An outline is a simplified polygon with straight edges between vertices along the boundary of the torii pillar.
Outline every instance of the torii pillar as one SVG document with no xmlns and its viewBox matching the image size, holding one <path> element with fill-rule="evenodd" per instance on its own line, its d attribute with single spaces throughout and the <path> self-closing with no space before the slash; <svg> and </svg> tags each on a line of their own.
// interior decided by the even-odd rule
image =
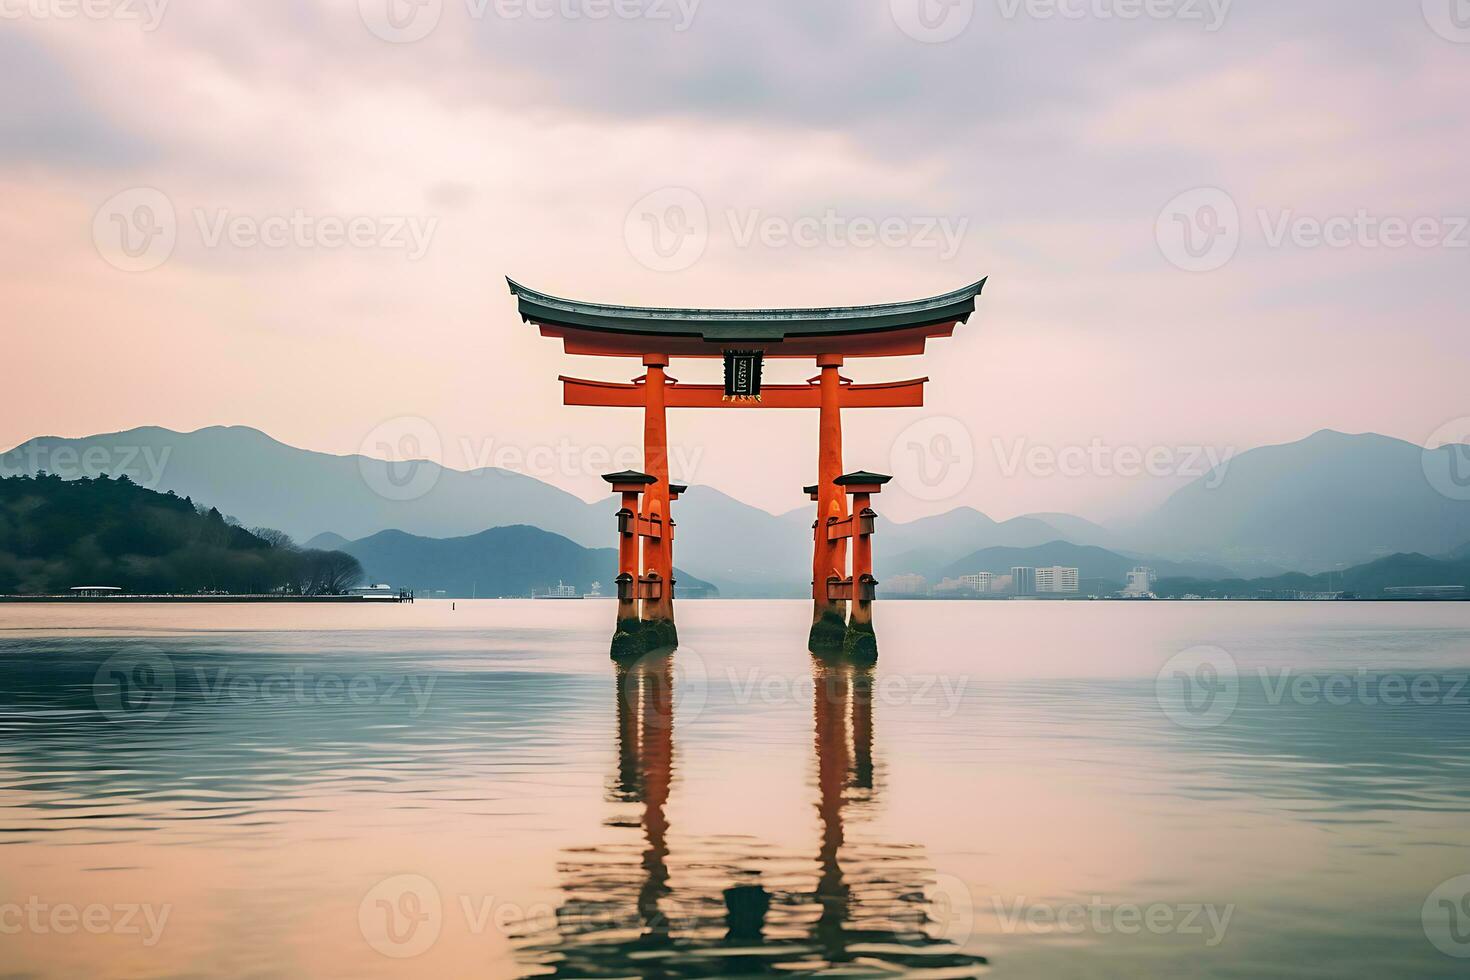
<svg viewBox="0 0 1470 980">
<path fill-rule="evenodd" d="M 848 560 L 846 539 L 830 540 L 827 530 L 829 522 L 842 520 L 847 514 L 846 495 L 835 482 L 843 473 L 840 369 L 844 360 L 841 355 L 818 355 L 819 379 L 819 427 L 818 478 L 816 486 L 817 514 L 814 529 L 813 567 L 813 615 L 808 648 L 816 652 L 841 650 L 846 632 L 845 602 L 830 595 L 827 581 L 834 576 L 842 578 Z"/>
<path fill-rule="evenodd" d="M 673 523 L 670 514 L 670 490 L 666 414 L 667 354 L 645 354 L 642 361 L 647 370 L 645 378 L 644 446 L 645 472 L 654 478 L 642 497 L 643 515 L 648 524 L 643 557 L 643 626 L 649 647 L 677 646 L 677 632 L 674 620 L 672 546 Z"/>
<path fill-rule="evenodd" d="M 840 477 L 835 481 L 840 491 L 853 496 L 852 515 L 840 526 L 834 525 L 833 533 L 839 533 L 852 540 L 852 572 L 842 591 L 851 597 L 852 609 L 842 647 L 844 654 L 858 662 L 870 663 L 877 659 L 877 644 L 872 622 L 872 607 L 878 583 L 873 573 L 872 537 L 876 528 L 876 514 L 871 507 L 871 496 L 881 492 L 884 485 L 891 481 L 892 476 L 864 471 L 857 471 Z"/>
<path fill-rule="evenodd" d="M 644 653 L 640 607 L 640 538 L 643 530 L 638 499 L 656 479 L 648 474 L 630 470 L 603 476 L 614 492 L 620 494 L 621 506 L 616 515 L 618 530 L 618 574 L 616 578 L 617 617 L 612 648 L 613 657 L 624 657 Z"/>
</svg>

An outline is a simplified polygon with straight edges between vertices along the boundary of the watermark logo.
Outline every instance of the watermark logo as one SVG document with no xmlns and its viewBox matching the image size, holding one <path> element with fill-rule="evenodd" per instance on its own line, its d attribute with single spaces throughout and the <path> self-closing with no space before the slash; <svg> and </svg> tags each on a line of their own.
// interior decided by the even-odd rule
<svg viewBox="0 0 1470 980">
<path fill-rule="evenodd" d="M 1181 727 L 1189 729 L 1207 729 L 1223 724 L 1233 713 L 1238 703 L 1240 692 L 1240 681 L 1235 660 L 1228 652 L 1216 646 L 1195 646 L 1172 657 L 1165 663 L 1156 676 L 1155 688 L 1156 700 L 1167 717 Z"/>
<path fill-rule="evenodd" d="M 992 905 L 1003 932 L 1013 934 L 1024 932 L 1033 935 L 1138 935 L 1146 932 L 1155 936 L 1172 935 L 1198 938 L 1207 949 L 1219 946 L 1225 939 L 1236 906 L 1199 903 L 1114 903 L 1094 894 L 1085 902 L 1079 901 L 1058 903 L 1031 901 L 1025 895 L 1011 898 L 992 896 Z"/>
<path fill-rule="evenodd" d="M 1003 19 L 1014 20 L 1021 16 L 1038 21 L 1125 21 L 1150 20 L 1201 24 L 1208 33 L 1218 32 L 1224 25 L 1234 0 L 997 0 Z"/>
<path fill-rule="evenodd" d="M 556 442 L 525 445 L 498 441 L 492 437 L 476 440 L 462 436 L 457 441 L 461 456 L 475 472 L 485 469 L 509 470 L 545 480 L 557 477 L 579 477 L 596 476 L 613 471 L 643 469 L 646 459 L 642 444 L 627 444 L 616 446 L 576 443 L 564 438 Z M 677 444 L 669 445 L 666 457 L 669 469 L 680 476 L 678 482 L 693 483 L 704 457 L 704 446 Z"/>
<path fill-rule="evenodd" d="M 973 476 L 975 460 L 974 444 L 969 429 L 957 418 L 946 416 L 934 416 L 917 421 L 901 431 L 890 447 L 890 466 L 900 487 L 916 499 L 932 502 L 944 501 L 959 495 L 968 487 Z"/>
<path fill-rule="evenodd" d="M 148 489 L 160 489 L 173 446 L 168 444 L 161 447 L 132 445 L 93 445 L 82 447 L 68 443 L 54 444 L 41 440 L 34 440 L 0 457 L 0 477 L 33 475 L 43 471 L 66 480 L 97 478 L 104 475 L 113 476 L 125 475 L 134 482 Z"/>
<path fill-rule="evenodd" d="M 365 483 L 373 492 L 386 499 L 400 502 L 418 499 L 429 493 L 438 482 L 443 469 L 434 459 L 441 454 L 442 442 L 438 429 L 427 419 L 416 416 L 400 416 L 385 421 L 368 433 L 361 443 L 358 460 L 360 474 Z"/>
<path fill-rule="evenodd" d="M 173 253 L 178 237 L 177 217 L 172 200 L 160 190 L 150 187 L 135 187 L 120 192 L 104 202 L 95 214 L 92 229 L 94 243 L 102 258 L 117 269 L 128 273 L 146 272 L 163 265 Z"/>
<path fill-rule="evenodd" d="M 709 681 L 705 658 L 694 649 L 681 646 L 672 656 L 674 672 L 674 707 L 683 724 L 687 724 L 697 720 L 705 710 L 709 697 Z"/>
<path fill-rule="evenodd" d="M 1293 208 L 1255 208 L 1253 222 L 1246 222 L 1232 196 L 1217 188 L 1203 188 L 1181 194 L 1162 209 L 1155 228 L 1160 250 L 1173 265 L 1190 272 L 1213 272 L 1225 266 L 1235 256 L 1246 231 L 1259 236 L 1259 244 L 1267 249 L 1396 251 L 1410 248 L 1422 250 L 1470 250 L 1470 216 L 1449 214 L 1378 214 L 1367 208 L 1336 214 L 1309 214 Z"/>
<path fill-rule="evenodd" d="M 381 880 L 364 895 L 359 905 L 358 921 L 361 934 L 372 948 L 383 955 L 394 958 L 411 958 L 423 954 L 437 942 L 443 926 L 443 909 L 440 893 L 432 881 L 419 874 L 400 874 Z"/>
<path fill-rule="evenodd" d="M 1432 674 L 1371 673 L 1361 667 L 1352 675 L 1342 672 L 1327 674 L 1311 673 L 1299 674 L 1288 668 L 1273 671 L 1260 666 L 1256 671 L 1266 704 L 1274 707 L 1286 703 L 1304 706 L 1324 705 L 1338 707 L 1353 705 L 1399 707 L 1412 704 L 1420 707 L 1441 706 L 1470 707 L 1470 675 Z"/>
<path fill-rule="evenodd" d="M 1426 936 L 1436 949 L 1448 956 L 1461 959 L 1470 958 L 1470 875 L 1461 875 L 1443 882 L 1428 896 L 1421 910 L 1421 921 Z"/>
<path fill-rule="evenodd" d="M 1422 0 L 1422 7 L 1426 21 L 1432 30 L 1441 37 L 1455 43 L 1470 43 L 1470 0 Z"/>
<path fill-rule="evenodd" d="M 1066 478 L 1094 477 L 1134 479 L 1139 477 L 1205 479 L 1205 489 L 1216 489 L 1223 483 L 1236 451 L 1232 446 L 1222 450 L 1208 446 L 1111 446 L 1096 437 L 1087 445 L 1052 446 L 1031 443 L 1021 436 L 1007 444 L 1005 440 L 995 436 L 992 447 L 1002 477 L 1013 478 L 1023 472 L 1033 477 L 1044 478 L 1059 476 Z"/>
<path fill-rule="evenodd" d="M 829 207 L 821 213 L 793 216 L 768 213 L 760 209 L 727 209 L 724 216 L 735 247 L 744 249 L 756 244 L 769 249 L 792 247 L 807 249 L 823 248 L 864 250 L 873 248 L 926 250 L 936 252 L 939 261 L 950 261 L 959 253 L 968 231 L 969 218 L 961 216 L 919 215 L 883 215 L 846 214 Z"/>
<path fill-rule="evenodd" d="M 392 43 L 412 43 L 423 39 L 433 32 L 440 22 L 443 10 L 443 0 L 358 0 L 359 13 L 364 24 L 371 33 L 382 40 Z"/>
<path fill-rule="evenodd" d="M 975 11 L 975 0 L 890 0 L 890 12 L 894 22 L 902 32 L 915 40 L 925 43 L 941 43 L 952 40 L 964 32 L 973 19 Z"/>
<path fill-rule="evenodd" d="M 927 890 L 929 927 L 925 932 L 931 940 L 951 943 L 957 946 L 964 946 L 974 933 L 976 915 L 973 895 L 968 885 L 956 876 L 940 873 L 931 888 Z"/>
<path fill-rule="evenodd" d="M 701 0 L 466 0 L 471 19 L 483 19 L 489 6 L 500 19 L 545 21 L 555 19 L 574 21 L 605 21 L 610 20 L 668 22 L 675 33 L 683 33 L 691 27 Z"/>
<path fill-rule="evenodd" d="M 625 217 L 624 240 L 629 252 L 639 263 L 656 272 L 677 272 L 690 268 L 702 257 L 709 241 L 709 218 L 704 202 L 697 193 L 685 187 L 669 187 L 650 192 L 634 204 Z"/>
<path fill-rule="evenodd" d="M 966 675 L 952 675 L 885 673 L 870 689 L 871 702 L 886 706 L 904 706 L 931 709 L 941 719 L 953 718 L 961 708 L 970 678 Z M 725 666 L 725 680 L 737 705 L 746 706 L 757 703 L 765 705 L 808 704 L 817 696 L 832 700 L 835 691 L 828 680 L 815 678 L 810 672 L 791 674 L 766 671 L 758 667 L 747 668 L 742 671 L 733 666 Z"/>
<path fill-rule="evenodd" d="M 771 215 L 758 209 L 728 209 L 724 214 L 736 248 L 748 248 L 757 244 L 764 248 L 907 248 L 935 251 L 941 262 L 948 262 L 959 254 L 970 225 L 970 218 L 942 215 L 886 216 L 846 215 L 831 207 L 818 215 Z"/>
<path fill-rule="evenodd" d="M 777 213 L 754 207 L 729 207 L 713 216 L 701 196 L 686 187 L 669 187 L 645 195 L 625 215 L 624 242 L 636 260 L 653 271 L 672 272 L 686 270 L 701 259 L 716 234 L 737 249 L 913 250 L 931 252 L 941 261 L 951 261 L 960 253 L 969 231 L 970 219 L 962 215 L 863 213 L 830 207 L 799 214 Z"/>
<path fill-rule="evenodd" d="M 1178 268 L 1191 272 L 1211 272 L 1222 268 L 1233 259 L 1241 242 L 1241 220 L 1238 206 L 1230 194 L 1218 188 L 1206 187 L 1184 192 L 1167 203 L 1158 216 L 1155 229 L 1157 244 L 1165 258 Z"/>
<path fill-rule="evenodd" d="M 1451 500 L 1470 501 L 1470 417 L 1463 417 L 1447 423 L 1431 435 L 1421 456 L 1422 469 L 1429 484 L 1436 492 Z"/>
<path fill-rule="evenodd" d="M 300 665 L 292 671 L 258 675 L 233 672 L 227 665 L 211 669 L 194 667 L 195 695 L 199 703 L 243 705 L 268 704 L 292 704 L 305 707 L 349 705 L 375 707 L 404 707 L 412 718 L 419 718 L 427 711 L 437 675 L 350 674 L 309 672 Z"/>
<path fill-rule="evenodd" d="M 289 213 L 264 215 L 238 214 L 227 208 L 210 209 L 196 208 L 192 214 L 201 243 L 208 249 L 217 249 L 227 245 L 235 249 L 304 250 L 339 250 L 344 248 L 403 252 L 409 262 L 417 262 L 427 254 L 439 223 L 438 217 L 415 215 L 315 215 L 297 207 Z"/>
<path fill-rule="evenodd" d="M 170 0 L 0 0 L 0 20 L 72 21 L 76 20 L 136 22 L 142 31 L 150 33 L 159 29 Z"/>
<path fill-rule="evenodd" d="M 93 680 L 93 698 L 99 710 L 110 720 L 116 722 L 160 721 L 168 715 L 175 699 L 176 679 L 173 661 L 159 649 L 140 647 L 117 653 L 106 659 L 96 670 Z"/>
<path fill-rule="evenodd" d="M 1361 207 L 1352 214 L 1339 214 L 1323 217 L 1300 213 L 1291 208 L 1274 211 L 1263 208 L 1256 212 L 1264 243 L 1273 250 L 1289 246 L 1304 250 L 1323 248 L 1342 250 L 1353 248 L 1372 250 L 1382 249 L 1397 250 L 1411 247 L 1419 249 L 1470 249 L 1470 218 L 1463 216 L 1403 215 L 1377 215 Z"/>
<path fill-rule="evenodd" d="M 195 234 L 202 249 L 333 251 L 345 248 L 402 252 L 410 262 L 426 256 L 438 227 L 438 217 L 415 215 L 314 214 L 298 207 L 288 212 L 259 215 L 237 213 L 229 208 L 192 208 L 192 223 L 185 222 L 182 230 Z M 122 191 L 106 201 L 94 215 L 92 231 L 95 247 L 106 262 L 127 273 L 153 271 L 169 260 L 178 244 L 182 225 L 170 196 L 153 187 L 138 187 Z"/>
<path fill-rule="evenodd" d="M 0 902 L 0 935 L 15 935 L 19 934 L 72 936 L 82 933 L 93 935 L 138 936 L 144 948 L 152 948 L 160 941 L 172 910 L 172 904 L 154 905 L 150 903 L 118 903 L 109 905 L 94 903 L 82 906 L 67 902 L 48 902 L 33 894 L 24 902 Z"/>
</svg>

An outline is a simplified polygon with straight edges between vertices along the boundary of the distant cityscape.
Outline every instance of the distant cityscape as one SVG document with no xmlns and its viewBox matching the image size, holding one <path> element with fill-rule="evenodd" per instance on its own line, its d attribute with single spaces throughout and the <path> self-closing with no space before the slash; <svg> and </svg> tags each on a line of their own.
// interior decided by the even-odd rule
<svg viewBox="0 0 1470 980">
<path fill-rule="evenodd" d="M 1013 566 L 1007 574 L 982 571 L 953 578 L 946 578 L 931 586 L 923 575 L 908 574 L 893 576 L 882 584 L 883 591 L 888 595 L 915 598 L 973 598 L 1084 597 L 1079 567 L 1058 566 L 1047 567 Z M 1123 598 L 1153 598 L 1153 585 L 1158 580 L 1154 568 L 1139 566 L 1129 571 L 1124 589 L 1106 592 L 1106 597 Z M 1098 593 L 1091 593 L 1086 597 L 1105 597 Z"/>
</svg>

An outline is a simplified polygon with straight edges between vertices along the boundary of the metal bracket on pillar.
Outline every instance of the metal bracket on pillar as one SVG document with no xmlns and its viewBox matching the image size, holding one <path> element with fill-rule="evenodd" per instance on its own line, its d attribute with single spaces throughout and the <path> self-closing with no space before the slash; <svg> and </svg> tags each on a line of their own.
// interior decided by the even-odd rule
<svg viewBox="0 0 1470 980">
<path fill-rule="evenodd" d="M 638 598 L 635 577 L 629 573 L 622 573 L 615 578 L 617 599 L 625 601 Z"/>
<path fill-rule="evenodd" d="M 655 515 L 651 517 L 638 516 L 637 521 L 638 533 L 640 537 L 656 540 L 661 540 L 664 533 L 663 522 L 661 516 Z"/>
<path fill-rule="evenodd" d="M 853 584 L 851 579 L 844 579 L 834 575 L 827 578 L 827 596 L 829 600 L 849 600 L 853 598 Z"/>
<path fill-rule="evenodd" d="M 850 538 L 854 535 L 852 514 L 844 518 L 828 518 L 827 535 L 829 541 L 840 540 Z"/>
<path fill-rule="evenodd" d="M 638 579 L 638 599 L 658 599 L 662 597 L 662 580 L 656 572 L 651 572 Z"/>
</svg>

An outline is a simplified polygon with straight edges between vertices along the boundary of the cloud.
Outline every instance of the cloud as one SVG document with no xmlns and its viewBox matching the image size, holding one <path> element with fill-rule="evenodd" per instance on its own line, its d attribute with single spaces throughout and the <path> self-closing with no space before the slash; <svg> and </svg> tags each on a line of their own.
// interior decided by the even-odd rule
<svg viewBox="0 0 1470 980">
<path fill-rule="evenodd" d="M 0 186 L 15 205 L 0 228 L 0 280 L 30 360 L 64 368 L 83 390 L 58 398 L 54 373 L 21 379 L 0 442 L 17 443 L 38 432 L 246 421 L 302 445 L 352 451 L 367 430 L 394 412 L 435 417 L 450 447 L 490 432 L 524 445 L 566 435 L 621 445 L 633 420 L 559 406 L 556 373 L 624 378 L 627 363 L 573 363 L 516 319 L 500 278 L 505 272 L 554 292 L 625 302 L 720 305 L 850 303 L 934 293 L 991 273 L 980 316 L 924 363 L 854 363 L 859 381 L 931 373 L 930 409 L 970 421 L 978 434 L 1024 432 L 1033 440 L 1206 441 L 1244 445 L 1288 439 L 1325 426 L 1417 437 L 1464 410 L 1450 364 L 1464 357 L 1462 256 L 1444 251 L 1270 248 L 1250 225 L 1230 265 L 1202 276 L 1171 267 L 1154 239 L 1160 208 L 1190 187 L 1224 187 L 1243 212 L 1470 214 L 1460 172 L 1470 128 L 1462 99 L 1470 51 L 1432 33 L 1416 5 L 1234 2 L 1220 31 L 1179 19 L 1040 18 L 985 0 L 953 41 L 927 45 L 904 32 L 886 0 L 702 0 L 686 31 L 656 19 L 473 16 L 465 0 L 444 0 L 438 27 L 416 44 L 387 43 L 366 27 L 359 0 L 266 4 L 197 0 L 171 5 L 156 32 L 114 23 L 8 22 L 0 41 L 0 81 L 23 96 L 0 103 Z M 209 246 L 197 229 L 198 212 L 239 216 L 429 216 L 439 223 L 422 261 L 385 251 Z M 779 511 L 807 476 L 810 427 L 775 413 L 710 413 L 675 425 L 718 450 L 762 440 L 767 468 L 749 472 L 747 452 L 709 452 L 710 480 Z M 766 217 L 787 223 L 832 212 L 841 217 L 937 217 L 966 222 L 958 254 L 949 259 L 919 248 L 741 244 L 730 224 Z M 90 236 L 95 210 L 121 189 L 159 187 L 179 213 L 178 245 L 163 269 L 130 277 L 104 264 Z M 693 189 L 711 217 L 710 242 L 696 266 L 668 274 L 641 266 L 623 239 L 632 204 L 666 186 Z M 1115 487 L 978 483 L 963 501 L 1003 516 L 1082 500 L 1105 511 Z M 848 434 L 853 460 L 877 466 L 904 419 L 855 421 Z M 1387 371 L 1418 383 L 1376 397 L 1372 377 Z"/>
<path fill-rule="evenodd" d="M 114 169 L 139 165 L 155 157 L 156 148 L 109 117 L 90 101 L 72 73 L 34 37 L 9 28 L 0 35 L 0 86 L 7 95 L 0 102 L 0 167 L 41 164 L 56 166 Z"/>
</svg>

